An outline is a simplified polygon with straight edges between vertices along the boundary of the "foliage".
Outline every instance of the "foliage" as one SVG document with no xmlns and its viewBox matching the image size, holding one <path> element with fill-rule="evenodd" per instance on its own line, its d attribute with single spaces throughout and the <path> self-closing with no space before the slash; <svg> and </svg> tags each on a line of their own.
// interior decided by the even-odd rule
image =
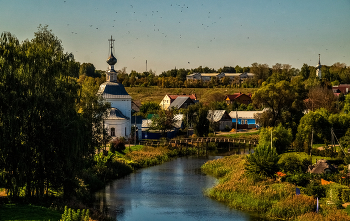
<svg viewBox="0 0 350 221">
<path fill-rule="evenodd" d="M 125 138 L 123 137 L 118 137 L 116 138 L 115 138 L 111 141 L 110 146 L 110 151 L 113 152 L 117 151 L 121 152 L 119 151 L 124 151 L 125 149 Z"/>
<path fill-rule="evenodd" d="M 337 98 L 334 94 L 332 90 L 325 87 L 316 86 L 318 87 L 314 87 L 310 88 L 308 95 L 308 99 L 306 103 L 306 106 L 308 110 L 314 111 L 318 109 L 323 108 L 327 110 L 328 112 L 333 113 L 337 113 L 338 111 L 336 107 L 337 102 Z"/>
<path fill-rule="evenodd" d="M 269 212 L 269 216 L 271 217 L 283 219 L 289 218 L 288 219 L 294 218 L 305 213 L 311 212 L 316 210 L 316 201 L 312 196 L 300 195 L 294 195 L 294 196 L 287 198 L 284 199 L 273 205 L 272 209 Z"/>
<path fill-rule="evenodd" d="M 146 102 L 142 104 L 140 108 L 140 112 L 144 119 L 145 118 L 146 118 L 148 114 L 156 114 L 160 109 L 160 107 L 158 103 L 149 101 L 150 102 Z"/>
<path fill-rule="evenodd" d="M 90 221 L 89 212 L 88 208 L 86 211 L 85 209 L 81 210 L 79 208 L 76 212 L 74 209 L 69 208 L 66 206 L 65 205 L 64 213 L 62 215 L 62 219 L 61 217 L 60 221 Z"/>
<path fill-rule="evenodd" d="M 276 83 L 271 83 L 263 86 L 259 89 L 253 94 L 252 99 L 254 105 L 259 107 L 264 106 L 262 107 L 268 108 L 262 116 L 263 120 L 261 120 L 263 126 L 275 126 L 282 123 L 292 122 L 292 115 L 289 114 L 292 112 L 303 112 L 302 106 L 303 108 L 302 102 L 301 102 L 304 98 L 301 88 L 294 85 L 286 81 L 281 81 Z"/>
<path fill-rule="evenodd" d="M 78 74 L 77 64 L 74 60 L 73 55 L 64 52 L 61 42 L 47 27 L 40 27 L 32 40 L 26 40 L 21 43 L 10 33 L 2 33 L 0 41 L 0 126 L 0 166 L 5 183 L 5 188 L 9 190 L 9 196 L 14 199 L 20 195 L 20 189 L 24 190 L 24 195 L 29 198 L 33 196 L 39 198 L 49 194 L 48 189 L 57 190 L 63 188 L 65 196 L 73 196 L 77 176 L 83 167 L 84 161 L 88 159 L 95 150 L 95 145 L 101 136 L 100 122 L 94 125 L 96 119 L 104 115 L 106 110 L 104 106 L 100 106 L 92 111 L 92 100 L 86 101 L 87 107 L 80 112 L 78 103 L 85 98 L 79 94 L 81 87 L 75 78 Z"/>
<path fill-rule="evenodd" d="M 301 149 L 303 149 L 299 147 L 304 145 L 304 143 L 310 144 L 311 142 L 312 131 L 314 131 L 313 134 L 314 143 L 324 143 L 324 141 L 326 141 L 325 143 L 329 143 L 330 137 L 330 124 L 328 120 L 329 114 L 328 110 L 323 109 L 319 109 L 313 112 L 310 112 L 302 117 L 300 121 L 300 123 L 298 127 L 298 132 L 296 136 L 296 143 L 295 143 L 297 148 Z"/>
<path fill-rule="evenodd" d="M 43 207 L 33 205 L 15 204 L 2 204 L 0 207 L 0 215 L 1 213 L 0 219 L 3 220 L 58 220 L 62 217 L 61 216 L 60 212 L 50 209 Z"/>
<path fill-rule="evenodd" d="M 307 167 L 305 168 L 302 162 L 297 156 L 293 155 L 290 155 L 283 158 L 283 159 L 281 158 L 278 164 L 279 164 L 279 168 L 285 172 L 289 173 L 302 172 L 306 172 Z M 310 163 L 311 165 L 311 162 Z"/>
<path fill-rule="evenodd" d="M 259 144 L 260 145 L 271 146 L 271 130 L 272 132 L 272 144 L 274 148 L 276 148 L 278 154 L 280 154 L 286 151 L 291 144 L 292 140 L 292 134 L 291 129 L 287 129 L 282 126 L 282 124 L 280 124 L 276 127 L 272 128 L 271 127 L 267 128 L 262 128 L 260 133 Z"/>
<path fill-rule="evenodd" d="M 174 128 L 176 121 L 174 118 L 174 111 L 172 110 L 159 110 L 158 112 L 158 116 L 153 116 L 152 119 L 152 123 L 150 127 L 151 130 L 159 130 L 162 132 L 162 136 L 166 136 L 166 131 L 174 129 Z"/>
<path fill-rule="evenodd" d="M 344 189 L 348 189 L 350 188 L 344 185 L 341 185 L 337 183 L 330 183 L 332 184 L 328 184 L 327 187 L 326 195 L 327 199 L 336 204 L 337 205 L 341 203 L 342 201 L 342 194 Z M 345 200 L 345 195 L 344 198 Z"/>
<path fill-rule="evenodd" d="M 259 145 L 256 149 L 255 147 L 254 153 L 250 154 L 246 156 L 246 161 L 245 169 L 249 175 L 253 176 L 264 177 L 273 177 L 274 175 L 278 170 L 277 165 L 276 167 L 278 160 L 279 162 L 279 156 L 277 153 L 275 148 L 272 148 L 268 145 Z"/>
</svg>

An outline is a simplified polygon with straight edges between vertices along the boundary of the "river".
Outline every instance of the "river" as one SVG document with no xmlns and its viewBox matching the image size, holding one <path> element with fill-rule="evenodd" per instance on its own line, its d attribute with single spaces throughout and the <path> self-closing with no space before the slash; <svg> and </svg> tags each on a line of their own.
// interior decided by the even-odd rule
<svg viewBox="0 0 350 221">
<path fill-rule="evenodd" d="M 148 220 L 155 221 L 203 220 L 218 221 L 232 220 L 241 221 L 256 221 L 265 220 L 241 211 L 230 209 L 225 205 L 207 197 L 203 193 L 204 190 L 213 186 L 217 183 L 217 179 L 202 173 L 200 168 L 206 161 L 218 158 L 217 156 L 211 156 L 207 157 L 186 157 L 178 158 L 160 165 L 147 168 L 141 169 L 123 178 L 113 181 L 102 190 L 96 193 L 96 205 L 102 210 L 106 211 L 109 215 L 117 220 L 122 221 Z"/>
</svg>

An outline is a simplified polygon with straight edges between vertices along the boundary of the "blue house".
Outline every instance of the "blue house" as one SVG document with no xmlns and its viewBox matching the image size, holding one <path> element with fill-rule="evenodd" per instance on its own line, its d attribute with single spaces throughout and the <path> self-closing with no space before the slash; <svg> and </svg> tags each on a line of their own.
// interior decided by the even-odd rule
<svg viewBox="0 0 350 221">
<path fill-rule="evenodd" d="M 249 129 L 256 128 L 257 126 L 256 118 L 261 114 L 262 114 L 263 111 L 231 111 L 229 114 L 232 119 L 232 122 L 235 126 L 236 124 L 236 118 L 237 120 L 237 129 Z"/>
</svg>

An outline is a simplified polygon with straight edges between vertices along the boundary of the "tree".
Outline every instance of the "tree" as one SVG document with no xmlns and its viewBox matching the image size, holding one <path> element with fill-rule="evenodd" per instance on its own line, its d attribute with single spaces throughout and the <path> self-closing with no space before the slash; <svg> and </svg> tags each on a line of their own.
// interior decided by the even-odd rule
<svg viewBox="0 0 350 221">
<path fill-rule="evenodd" d="M 95 68 L 93 64 L 91 63 L 84 63 L 80 65 L 79 73 L 79 77 L 81 75 L 85 75 L 90 77 L 94 77 L 95 75 Z"/>
<path fill-rule="evenodd" d="M 325 87 L 324 87 L 316 86 L 318 87 L 314 87 L 310 88 L 308 95 L 308 101 L 306 102 L 306 106 L 309 110 L 314 111 L 320 108 L 324 108 L 328 110 L 328 111 L 332 113 L 336 113 L 338 112 L 337 107 L 337 98 L 334 94 L 332 90 Z"/>
<path fill-rule="evenodd" d="M 321 108 L 313 112 L 312 111 L 305 115 L 301 118 L 300 123 L 298 127 L 298 132 L 296 136 L 295 142 L 296 148 L 300 151 L 304 149 L 305 145 L 308 149 L 312 136 L 313 138 L 313 143 L 329 143 L 330 139 L 330 133 L 331 125 L 328 120 L 330 113 L 325 109 Z"/>
<path fill-rule="evenodd" d="M 259 145 L 256 149 L 255 147 L 254 153 L 250 154 L 246 156 L 246 160 L 245 169 L 248 175 L 255 177 L 257 176 L 262 178 L 269 177 L 273 177 L 276 172 L 278 172 L 278 169 L 277 164 L 280 158 L 276 151 L 277 150 L 269 145 Z"/>
<path fill-rule="evenodd" d="M 76 181 L 85 160 L 88 160 L 95 147 L 90 146 L 91 140 L 91 126 L 87 127 L 87 121 L 93 119 L 95 115 L 86 118 L 83 114 L 78 112 L 78 106 L 80 86 L 75 78 L 78 74 L 73 55 L 64 52 L 61 42 L 47 27 L 40 27 L 32 40 L 26 40 L 20 44 L 18 40 L 10 33 L 2 33 L 0 41 L 0 129 L 0 168 L 1 174 L 5 181 L 5 188 L 9 190 L 10 196 L 19 197 L 19 188 L 23 188 L 26 197 L 36 197 L 40 198 L 49 193 L 49 189 L 58 190 L 62 188 L 65 196 L 70 196 L 74 191 Z"/>
<path fill-rule="evenodd" d="M 147 115 L 150 114 L 155 114 L 161 109 L 159 105 L 155 102 L 148 101 L 150 102 L 145 102 L 145 103 L 141 105 L 140 110 L 141 115 L 145 118 L 147 118 Z"/>
<path fill-rule="evenodd" d="M 152 118 L 152 122 L 150 128 L 152 130 L 157 130 L 161 131 L 162 135 L 162 136 L 166 136 L 166 131 L 174 129 L 174 126 L 176 122 L 174 118 L 174 114 L 173 110 L 159 110 L 157 115 L 154 115 Z"/>
<path fill-rule="evenodd" d="M 207 120 L 208 111 L 208 107 L 203 105 L 202 103 L 195 103 L 197 104 L 188 106 L 188 108 L 184 110 L 184 117 L 183 121 L 185 124 L 185 126 L 189 128 L 190 125 L 193 125 L 194 131 L 194 133 L 198 136 L 204 136 L 208 135 L 209 131 L 209 127 L 210 123 L 208 119 Z"/>
<path fill-rule="evenodd" d="M 271 128 L 273 127 L 266 128 L 262 128 L 260 133 L 259 136 L 259 145 L 266 146 L 270 145 L 271 147 L 271 130 L 272 132 L 272 144 L 274 148 L 276 148 L 277 154 L 281 154 L 286 151 L 289 146 L 290 146 L 293 139 L 292 132 L 290 128 L 288 129 L 284 128 L 280 123 L 277 127 Z"/>
<path fill-rule="evenodd" d="M 308 79 L 310 75 L 310 70 L 308 65 L 304 63 L 300 71 L 300 75 L 304 81 L 305 80 Z"/>
<path fill-rule="evenodd" d="M 277 83 L 271 83 L 264 86 L 254 93 L 252 97 L 253 104 L 258 107 L 262 106 L 268 108 L 267 112 L 269 117 L 269 119 L 266 119 L 267 125 L 271 126 L 275 126 L 284 121 L 283 116 L 284 111 L 289 111 L 293 103 L 297 97 L 297 94 L 292 85 L 286 81 L 281 81 Z"/>
</svg>

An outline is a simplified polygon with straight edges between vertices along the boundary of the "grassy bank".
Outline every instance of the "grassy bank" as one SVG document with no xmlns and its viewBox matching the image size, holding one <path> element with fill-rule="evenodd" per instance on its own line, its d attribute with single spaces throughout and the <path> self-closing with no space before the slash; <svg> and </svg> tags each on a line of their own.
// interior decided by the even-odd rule
<svg viewBox="0 0 350 221">
<path fill-rule="evenodd" d="M 253 211 L 272 219 L 316 220 L 349 220 L 349 216 L 344 211 L 325 205 L 321 205 L 320 214 L 315 214 L 316 206 L 316 200 L 314 197 L 305 195 L 295 195 L 295 185 L 285 182 L 280 182 L 273 179 L 267 179 L 255 181 L 247 177 L 244 170 L 245 156 L 230 156 L 221 159 L 210 161 L 202 166 L 202 170 L 206 173 L 219 178 L 219 183 L 214 187 L 207 190 L 206 194 L 213 199 L 223 202 L 233 208 L 249 211 Z"/>
<path fill-rule="evenodd" d="M 204 98 L 206 94 L 217 92 L 219 92 L 225 95 L 227 94 L 231 94 L 239 92 L 246 93 L 253 93 L 258 89 L 254 88 L 170 88 L 148 87 L 125 87 L 126 90 L 131 97 L 135 100 L 140 100 L 144 102 L 148 101 L 159 102 L 163 99 L 166 94 L 196 94 L 200 102 Z"/>
</svg>

